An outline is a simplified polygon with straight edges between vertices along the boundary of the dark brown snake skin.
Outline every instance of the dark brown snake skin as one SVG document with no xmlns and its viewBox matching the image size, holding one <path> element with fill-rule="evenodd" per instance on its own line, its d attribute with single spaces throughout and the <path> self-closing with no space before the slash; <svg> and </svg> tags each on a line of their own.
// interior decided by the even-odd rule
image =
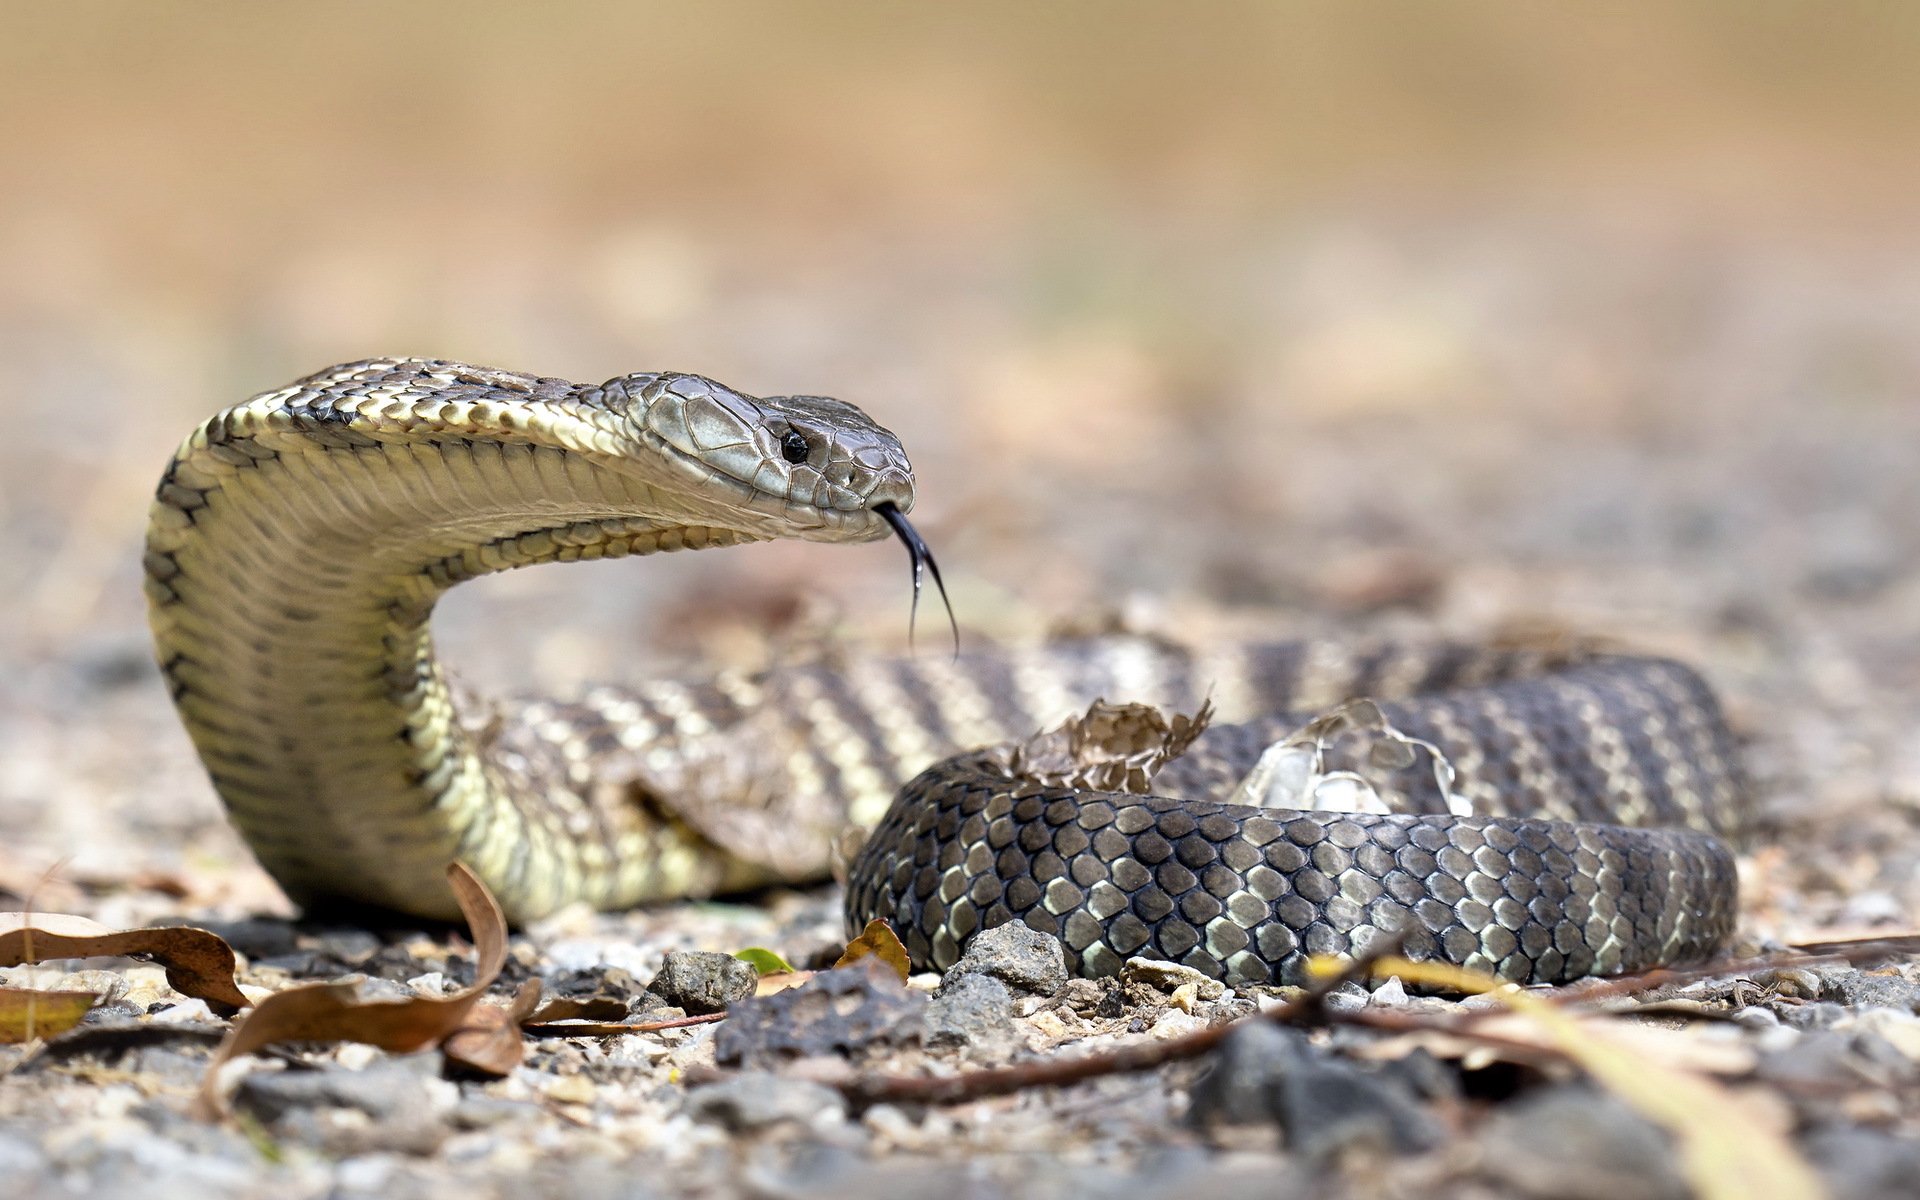
<svg viewBox="0 0 1920 1200">
<path fill-rule="evenodd" d="M 865 658 L 589 692 L 576 704 L 473 705 L 452 687 L 432 649 L 428 619 L 439 595 L 462 580 L 513 567 L 787 538 L 846 543 L 879 539 L 913 502 L 913 476 L 896 438 L 850 405 L 814 396 L 751 398 L 700 376 L 642 372 L 591 386 L 444 361 L 386 359 L 344 364 L 215 415 L 184 441 L 155 493 L 145 563 L 155 646 L 175 703 L 236 825 L 295 901 L 454 916 L 443 868 L 454 857 L 472 866 L 517 923 L 581 902 L 605 908 L 825 876 L 839 830 L 879 824 L 852 866 L 846 912 L 855 927 L 877 915 L 894 923 L 921 967 L 950 966 L 973 931 L 1016 919 L 1061 936 L 1076 970 L 1109 974 L 1134 954 L 1170 959 L 1232 981 L 1299 980 L 1306 955 L 1355 952 L 1387 929 L 1405 933 L 1408 951 L 1526 981 L 1623 972 L 1708 954 L 1731 930 L 1737 901 L 1732 859 L 1715 836 L 1737 834 L 1739 775 L 1717 704 L 1697 675 L 1664 660 L 1559 656 L 1472 646 L 1321 642 L 1183 647 L 1129 637 L 908 659 Z M 1377 778 L 1386 813 L 1295 811 L 1220 804 L 1274 741 L 1353 696 L 1380 699 L 1393 726 L 1436 747 L 1458 772 L 1451 802 L 1433 789 L 1429 762 Z M 1101 697 L 1189 708 L 1210 696 L 1227 714 L 1302 713 L 1210 729 L 1151 781 L 1157 795 L 1105 793 L 1013 772 L 1011 751 L 974 749 L 1029 735 Z"/>
<path fill-rule="evenodd" d="M 1382 788 L 1404 812 L 1339 814 L 1267 809 L 1173 797 L 1223 794 L 1275 742 L 1306 719 L 1287 717 L 1210 730 L 1155 781 L 1168 796 L 1103 793 L 1056 787 L 1010 775 L 1004 755 L 965 755 L 934 766 L 907 785 L 852 869 L 847 904 L 850 928 L 878 916 L 900 929 L 914 960 L 941 970 L 952 964 L 973 931 L 1017 919 L 1064 940 L 1071 969 L 1090 976 L 1113 974 L 1131 955 L 1174 960 L 1231 983 L 1303 982 L 1309 956 L 1361 953 L 1384 931 L 1403 932 L 1405 953 L 1537 984 L 1642 970 L 1710 955 L 1731 932 L 1738 908 L 1734 861 L 1714 832 L 1731 834 L 1738 789 L 1731 742 L 1712 696 L 1695 673 L 1671 661 L 1609 657 L 1484 686 L 1447 690 L 1446 655 L 1419 687 L 1444 689 L 1382 706 L 1396 728 L 1437 745 L 1461 772 L 1455 787 L 1473 801 L 1474 817 L 1417 811 L 1416 786 Z M 1262 647 L 1278 676 L 1305 647 Z M 1482 654 L 1459 650 L 1452 663 L 1483 670 Z M 1380 659 L 1430 656 L 1384 647 Z"/>
</svg>

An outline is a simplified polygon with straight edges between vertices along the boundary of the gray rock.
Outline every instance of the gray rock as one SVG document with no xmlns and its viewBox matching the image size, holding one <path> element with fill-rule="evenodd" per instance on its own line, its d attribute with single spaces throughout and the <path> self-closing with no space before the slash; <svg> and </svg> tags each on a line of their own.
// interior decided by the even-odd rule
<svg viewBox="0 0 1920 1200">
<path fill-rule="evenodd" d="M 1015 1014 L 1014 999 L 1004 982 L 994 976 L 970 974 L 956 977 L 944 983 L 928 1007 L 926 1015 L 926 1041 L 931 1046 L 967 1046 L 978 1050 L 995 1051 L 1009 1048 L 1012 1041 L 1011 1021 Z"/>
<path fill-rule="evenodd" d="M 963 975 L 985 975 L 999 979 L 1014 993 L 1054 998 L 1064 993 L 1069 980 L 1063 947 L 1059 940 L 1019 922 L 1011 922 L 975 934 L 968 942 L 961 958 L 944 976 L 943 984 Z"/>
<path fill-rule="evenodd" d="M 1193 985 L 1197 999 L 1211 1001 L 1220 999 L 1226 990 L 1224 984 L 1191 967 L 1169 962 L 1135 957 L 1127 960 L 1121 969 L 1120 978 L 1123 985 L 1146 987 L 1165 995 L 1170 995 L 1183 985 Z"/>
<path fill-rule="evenodd" d="M 1892 1008 L 1911 1013 L 1920 1008 L 1920 986 L 1899 975 L 1847 968 L 1823 973 L 1821 998 L 1856 1007 L 1878 1006 Z"/>
<path fill-rule="evenodd" d="M 1487 1123 L 1479 1139 L 1486 1174 L 1522 1195 L 1545 1200 L 1683 1200 L 1690 1194 L 1678 1171 L 1672 1146 L 1664 1132 L 1607 1094 L 1576 1085 L 1564 1085 L 1537 1092 L 1512 1104 Z"/>
<path fill-rule="evenodd" d="M 377 1119 L 422 1113 L 431 1105 L 424 1070 L 406 1058 L 375 1064 L 361 1070 L 329 1069 L 250 1073 L 240 1082 L 233 1103 L 263 1121 L 273 1122 L 297 1111 L 326 1107 L 353 1108 Z M 426 1070 L 434 1069 L 431 1056 L 420 1056 Z"/>
<path fill-rule="evenodd" d="M 1400 1084 L 1320 1053 L 1298 1032 L 1261 1019 L 1242 1022 L 1219 1048 L 1213 1069 L 1194 1088 L 1190 1118 L 1202 1125 L 1277 1122 L 1290 1149 L 1310 1161 L 1325 1162 L 1352 1151 L 1371 1150 L 1405 1154 L 1423 1151 L 1439 1143 L 1442 1131 Z"/>
<path fill-rule="evenodd" d="M 784 1122 L 810 1127 L 844 1121 L 847 1106 L 839 1092 L 816 1083 L 785 1078 L 761 1072 L 750 1072 L 690 1090 L 685 1101 L 685 1111 L 696 1119 L 712 1122 L 735 1132 L 754 1130 Z"/>
<path fill-rule="evenodd" d="M 1832 1200 L 1870 1200 L 1911 1194 L 1920 1176 L 1920 1141 L 1855 1126 L 1823 1128 L 1806 1137 L 1805 1152 L 1831 1188 Z"/>
<path fill-rule="evenodd" d="M 872 958 L 849 966 L 819 973 L 804 984 L 772 995 L 744 1000 L 733 1007 L 714 1035 L 714 1056 L 718 1063 L 751 1067 L 806 1056 L 828 1054 L 861 1054 L 922 1039 L 927 998 L 908 990 L 892 969 Z"/>
<path fill-rule="evenodd" d="M 1829 1028 L 1837 1021 L 1848 1015 L 1848 1010 L 1842 1005 L 1830 1001 L 1805 1004 L 1788 1004 L 1776 1005 L 1773 1009 L 1785 1026 L 1803 1030 L 1817 1030 Z"/>
<path fill-rule="evenodd" d="M 726 1011 L 734 1004 L 754 995 L 759 975 L 750 964 L 726 954 L 704 951 L 671 951 L 666 954 L 662 968 L 647 990 L 669 1004 L 679 1007 L 689 1014 L 705 1014 Z"/>
<path fill-rule="evenodd" d="M 1819 1030 L 1805 1034 L 1786 1047 L 1763 1056 L 1755 1072 L 1761 1079 L 1802 1089 L 1823 1090 L 1890 1087 L 1913 1079 L 1919 1071 L 1893 1044 L 1879 1034 L 1863 1031 Z"/>
</svg>

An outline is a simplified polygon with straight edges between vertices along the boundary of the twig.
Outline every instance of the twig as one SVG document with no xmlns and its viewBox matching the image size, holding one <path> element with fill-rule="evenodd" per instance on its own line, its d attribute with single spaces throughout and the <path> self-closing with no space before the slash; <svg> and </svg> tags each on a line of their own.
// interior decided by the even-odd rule
<svg viewBox="0 0 1920 1200">
<path fill-rule="evenodd" d="M 1228 1022 L 1164 1041 L 1135 1043 L 1092 1054 L 1048 1059 L 964 1072 L 950 1076 L 863 1075 L 835 1084 L 851 1102 L 862 1106 L 886 1102 L 949 1104 L 1007 1094 L 1032 1088 L 1062 1086 L 1101 1076 L 1147 1070 L 1207 1053 L 1220 1044 L 1240 1022 Z M 1401 937 L 1386 937 L 1333 974 L 1313 982 L 1300 996 L 1261 1016 L 1274 1022 L 1292 1023 L 1318 1015 L 1325 996 L 1340 985 L 1366 976 L 1379 959 L 1399 953 Z"/>
<path fill-rule="evenodd" d="M 1658 968 L 1645 972 L 1602 979 L 1586 979 L 1554 989 L 1546 998 L 1557 1004 L 1580 1004 L 1627 996 L 1657 988 L 1721 977 L 1829 965 L 1850 965 L 1873 959 L 1915 952 L 1908 939 L 1893 938 L 1811 944 L 1781 952 L 1743 958 L 1718 959 L 1692 966 Z M 1483 1011 L 1490 1013 L 1504 1010 L 1491 1008 Z"/>
<path fill-rule="evenodd" d="M 563 1022 L 550 1022 L 525 1025 L 521 1031 L 527 1035 L 546 1038 L 611 1036 L 631 1033 L 650 1032 L 713 1023 L 724 1019 L 728 1014 L 724 1012 L 695 1015 L 647 1023 Z"/>
</svg>

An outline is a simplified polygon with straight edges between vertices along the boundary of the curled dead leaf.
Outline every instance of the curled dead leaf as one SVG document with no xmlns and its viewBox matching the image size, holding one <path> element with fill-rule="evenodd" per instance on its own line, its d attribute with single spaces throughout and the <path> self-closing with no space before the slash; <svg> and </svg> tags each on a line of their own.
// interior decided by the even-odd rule
<svg viewBox="0 0 1920 1200">
<path fill-rule="evenodd" d="M 876 917 L 869 922 L 859 937 L 850 942 L 832 966 L 836 968 L 847 966 L 869 956 L 875 957 L 897 973 L 903 983 L 910 976 L 910 962 L 906 949 L 888 923 Z"/>
<path fill-rule="evenodd" d="M 538 1004 L 541 993 L 541 981 L 533 978 L 522 984 L 511 1001 L 504 1005 L 481 1003 L 470 1010 L 466 1024 L 441 1042 L 441 1051 L 449 1062 L 475 1073 L 499 1078 L 508 1075 L 522 1061 L 524 1044 L 521 1030 Z"/>
<path fill-rule="evenodd" d="M 367 1043 L 392 1052 L 408 1052 L 441 1042 L 464 1029 L 482 996 L 498 977 L 507 959 L 507 928 L 501 909 L 484 885 L 465 865 L 457 862 L 448 867 L 448 877 L 475 944 L 478 959 L 473 986 L 442 998 L 416 997 L 403 1000 L 362 1000 L 356 983 L 325 983 L 288 988 L 264 999 L 231 1031 L 214 1056 L 204 1077 L 198 1110 L 209 1119 L 224 1116 L 227 1110 L 217 1084 L 219 1070 L 227 1061 L 271 1044 L 294 1041 Z"/>
<path fill-rule="evenodd" d="M 115 931 L 84 918 L 60 914 L 27 914 L 0 912 L 0 966 L 13 966 L 52 959 L 135 956 L 150 958 L 164 966 L 169 985 L 184 995 L 202 1000 L 227 1015 L 251 1003 L 235 983 L 236 954 L 224 940 L 209 931 L 185 926 Z"/>
<path fill-rule="evenodd" d="M 525 1024 L 536 1024 L 574 1020 L 599 1021 L 617 1021 L 629 1014 L 629 1007 L 626 1001 L 611 996 L 595 996 L 586 998 L 556 997 L 541 1005 L 526 1018 Z"/>
</svg>

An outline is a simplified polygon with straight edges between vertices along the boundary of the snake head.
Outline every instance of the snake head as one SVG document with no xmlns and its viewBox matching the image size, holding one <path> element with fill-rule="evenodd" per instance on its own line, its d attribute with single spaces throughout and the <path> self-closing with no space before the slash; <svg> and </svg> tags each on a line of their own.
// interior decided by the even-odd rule
<svg viewBox="0 0 1920 1200">
<path fill-rule="evenodd" d="M 866 541 L 888 536 L 892 527 L 879 510 L 885 505 L 900 512 L 913 507 L 913 470 L 897 437 L 850 403 L 819 396 L 751 397 L 697 374 L 669 374 L 626 376 L 607 385 L 606 391 L 623 390 L 634 404 L 629 416 L 649 442 L 670 450 L 682 465 L 705 474 L 710 483 L 730 488 L 738 507 L 772 520 L 771 535 L 823 541 Z"/>
</svg>

